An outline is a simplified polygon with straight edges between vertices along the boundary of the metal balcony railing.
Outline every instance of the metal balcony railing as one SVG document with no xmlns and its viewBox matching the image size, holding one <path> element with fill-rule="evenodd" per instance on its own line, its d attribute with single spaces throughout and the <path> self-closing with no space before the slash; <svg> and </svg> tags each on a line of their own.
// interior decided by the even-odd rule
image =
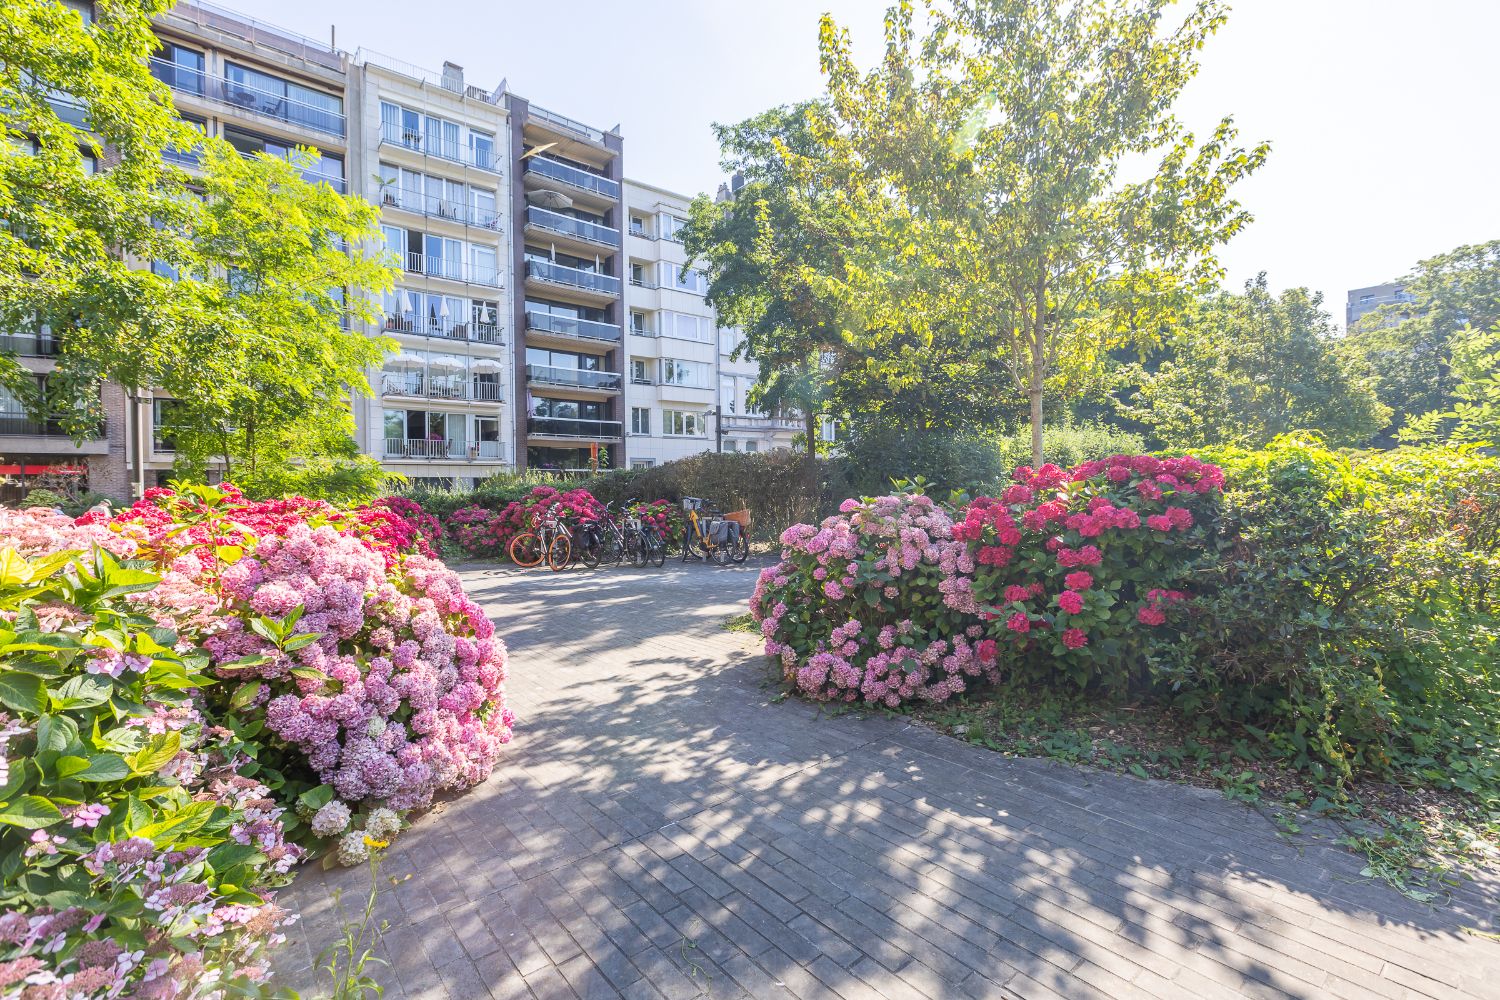
<svg viewBox="0 0 1500 1000">
<path fill-rule="evenodd" d="M 425 322 L 417 317 L 409 316 L 387 315 L 382 326 L 385 332 L 400 333 L 455 340 L 495 344 L 504 344 L 503 329 L 496 323 L 453 323 L 449 321 L 437 321 Z"/>
<path fill-rule="evenodd" d="M 555 180 L 575 188 L 613 200 L 618 200 L 620 196 L 620 187 L 618 182 L 542 156 L 530 156 L 525 159 L 525 171 Z"/>
<path fill-rule="evenodd" d="M 622 375 L 618 373 L 537 365 L 527 365 L 526 369 L 528 380 L 536 383 L 589 389 L 616 390 L 621 387 Z"/>
<path fill-rule="evenodd" d="M 499 287 L 499 268 L 477 265 L 436 255 L 407 251 L 405 258 L 405 268 L 407 272 L 493 287 Z"/>
<path fill-rule="evenodd" d="M 392 145 L 498 174 L 500 165 L 493 149 L 465 145 L 434 135 L 425 135 L 420 132 L 407 129 L 395 122 L 382 122 L 380 145 Z"/>
<path fill-rule="evenodd" d="M 381 392 L 383 396 L 394 396 L 465 401 L 503 402 L 503 388 L 498 382 L 477 380 L 456 375 L 437 375 L 418 372 L 384 372 L 381 381 Z"/>
<path fill-rule="evenodd" d="M 0 333 L 0 354 L 8 354 L 31 357 L 55 357 L 60 351 L 61 342 L 57 337 L 49 333 Z"/>
<path fill-rule="evenodd" d="M 528 421 L 528 434 L 541 437 L 557 437 L 599 439 L 617 439 L 623 436 L 623 423 L 619 421 L 591 420 L 545 417 L 530 417 Z"/>
<path fill-rule="evenodd" d="M 8 413 L 0 413 L 0 435 L 11 436 L 34 436 L 67 438 L 71 436 L 64 428 L 61 420 L 56 418 L 41 420 L 36 420 L 22 414 Z M 107 433 L 107 423 L 101 419 L 84 437 L 90 440 L 103 440 Z"/>
<path fill-rule="evenodd" d="M 199 26 L 220 32 L 333 69 L 342 69 L 342 53 L 327 43 L 313 39 L 201 0 L 183 0 L 170 10 L 170 17 L 186 19 Z"/>
<path fill-rule="evenodd" d="M 606 135 L 603 131 L 584 124 L 578 121 L 545 109 L 536 105 L 529 105 L 529 112 L 530 116 L 584 136 L 597 143 L 603 143 Z"/>
<path fill-rule="evenodd" d="M 210 102 L 281 122 L 340 137 L 346 136 L 346 119 L 343 114 L 297 100 L 286 95 L 264 90 L 247 83 L 210 76 L 203 71 L 181 66 L 157 56 L 149 59 L 152 74 L 175 91 L 197 97 Z"/>
<path fill-rule="evenodd" d="M 621 247 L 619 230 L 537 207 L 533 206 L 527 208 L 526 223 L 559 234 L 575 237 L 591 243 L 614 248 Z"/>
<path fill-rule="evenodd" d="M 619 341 L 621 337 L 620 328 L 613 324 L 533 311 L 526 311 L 526 328 L 531 331 L 566 336 L 580 337 L 592 340 L 612 342 Z"/>
<path fill-rule="evenodd" d="M 621 289 L 621 283 L 618 277 L 542 261 L 528 260 L 526 264 L 527 277 L 543 281 L 613 296 L 619 296 Z"/>
<path fill-rule="evenodd" d="M 499 215 L 496 209 L 483 209 L 473 205 L 429 195 L 389 188 L 381 193 L 381 204 L 430 217 L 450 220 L 468 225 L 495 231 L 499 230 Z"/>
<path fill-rule="evenodd" d="M 389 459 L 500 461 L 504 458 L 502 442 L 496 441 L 433 440 L 427 439 L 386 438 L 384 442 L 383 457 Z"/>
</svg>

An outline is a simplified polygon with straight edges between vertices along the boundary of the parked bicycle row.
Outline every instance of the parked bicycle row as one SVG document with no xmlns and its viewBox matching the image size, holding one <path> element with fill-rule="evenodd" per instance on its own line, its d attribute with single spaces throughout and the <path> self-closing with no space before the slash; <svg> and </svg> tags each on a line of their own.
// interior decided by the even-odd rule
<svg viewBox="0 0 1500 1000">
<path fill-rule="evenodd" d="M 663 567 L 674 543 L 680 550 L 682 561 L 696 558 L 722 566 L 745 562 L 749 553 L 750 511 L 744 510 L 725 512 L 704 498 L 686 497 L 682 500 L 685 521 L 681 539 L 669 539 L 658 526 L 632 513 L 617 513 L 612 502 L 571 525 L 550 507 L 510 542 L 509 557 L 518 567 L 531 568 L 544 565 L 556 573 L 578 564 L 588 568 L 629 563 L 637 567 Z M 625 505 L 628 512 L 637 507 L 634 499 Z"/>
</svg>

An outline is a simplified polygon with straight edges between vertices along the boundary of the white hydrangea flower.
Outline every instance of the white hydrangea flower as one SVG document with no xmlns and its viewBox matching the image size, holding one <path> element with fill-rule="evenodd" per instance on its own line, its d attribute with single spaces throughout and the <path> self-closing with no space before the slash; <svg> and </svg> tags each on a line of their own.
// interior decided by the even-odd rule
<svg viewBox="0 0 1500 1000">
<path fill-rule="evenodd" d="M 321 837 L 330 837 L 342 833 L 348 826 L 351 814 L 348 806 L 335 798 L 320 808 L 311 821 L 312 832 Z"/>
<path fill-rule="evenodd" d="M 387 840 L 401 830 L 401 819 L 396 812 L 388 808 L 380 807 L 372 811 L 366 820 L 366 831 L 370 836 L 380 840 Z"/>
<path fill-rule="evenodd" d="M 365 834 L 361 831 L 351 831 L 340 838 L 337 850 L 337 859 L 340 864 L 348 866 L 359 864 L 367 860 L 369 855 L 369 849 L 365 842 Z"/>
<path fill-rule="evenodd" d="M 367 722 L 367 735 L 371 738 L 377 738 L 383 735 L 387 728 L 387 722 L 383 717 L 375 716 Z"/>
</svg>

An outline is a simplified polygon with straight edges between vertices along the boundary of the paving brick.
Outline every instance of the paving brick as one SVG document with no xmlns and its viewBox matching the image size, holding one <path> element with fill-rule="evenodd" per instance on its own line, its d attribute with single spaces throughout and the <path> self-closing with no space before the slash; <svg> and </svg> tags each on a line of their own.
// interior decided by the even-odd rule
<svg viewBox="0 0 1500 1000">
<path fill-rule="evenodd" d="M 387 997 L 523 1000 L 617 997 L 638 1000 L 1049 998 L 1377 997 L 1500 998 L 1500 944 L 1462 929 L 1494 930 L 1500 911 L 1500 881 L 1484 875 L 1456 889 L 1447 907 L 1426 908 L 1357 876 L 1361 862 L 1319 834 L 1290 845 L 1256 813 L 1207 792 L 1031 760 L 1010 760 L 894 718 L 828 715 L 796 699 L 774 704 L 752 638 L 722 630 L 723 619 L 742 610 L 758 569 L 671 565 L 664 570 L 547 574 L 478 569 L 463 576 L 511 648 L 510 697 L 522 720 L 492 779 L 417 819 L 389 851 L 384 872 L 399 881 L 376 900 Z M 363 902 L 362 872 L 305 870 L 281 898 L 305 915 L 273 962 L 278 983 L 315 991 L 312 957 L 349 915 L 332 894 Z"/>
</svg>

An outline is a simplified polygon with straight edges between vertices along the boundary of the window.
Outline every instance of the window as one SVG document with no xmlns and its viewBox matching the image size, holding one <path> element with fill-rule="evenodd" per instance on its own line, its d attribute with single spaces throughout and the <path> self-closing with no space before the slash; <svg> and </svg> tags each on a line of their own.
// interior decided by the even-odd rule
<svg viewBox="0 0 1500 1000">
<path fill-rule="evenodd" d="M 630 314 L 630 329 L 632 333 L 640 335 L 649 335 L 649 330 L 645 313 L 637 310 L 632 310 Z"/>
<path fill-rule="evenodd" d="M 205 86 L 204 75 L 205 62 L 203 53 L 170 42 L 153 61 L 153 75 L 174 89 L 189 93 L 203 95 Z"/>
<path fill-rule="evenodd" d="M 630 262 L 630 283 L 635 286 L 644 287 L 648 287 L 645 265 L 637 262 Z"/>
<path fill-rule="evenodd" d="M 152 402 L 152 449 L 160 453 L 170 453 L 176 450 L 174 430 L 180 421 L 181 404 L 174 399 L 155 398 Z"/>
<path fill-rule="evenodd" d="M 1368 304 L 1374 301 L 1375 296 L 1372 294 L 1365 294 L 1360 297 L 1360 304 Z"/>
<path fill-rule="evenodd" d="M 708 367 L 705 363 L 664 358 L 661 362 L 661 384 L 668 385 L 703 388 L 709 388 L 708 377 Z"/>
<path fill-rule="evenodd" d="M 667 436 L 694 437 L 702 437 L 706 433 L 703 413 L 669 409 L 662 410 L 663 434 Z"/>
<path fill-rule="evenodd" d="M 344 136 L 343 102 L 341 97 L 329 94 L 235 63 L 225 63 L 226 98 L 232 103 L 264 115 L 337 135 Z"/>
<path fill-rule="evenodd" d="M 737 414 L 736 401 L 736 386 L 734 377 L 721 376 L 719 381 L 720 389 L 720 412 L 727 415 Z"/>
<path fill-rule="evenodd" d="M 483 169 L 491 169 L 494 162 L 494 139 L 492 135 L 472 130 L 469 134 L 469 149 L 472 163 Z"/>
<path fill-rule="evenodd" d="M 662 262 L 659 266 L 661 286 L 699 294 L 706 294 L 708 284 L 706 276 L 700 271 L 670 262 Z"/>
<path fill-rule="evenodd" d="M 655 464 L 655 459 L 633 459 L 630 466 L 637 469 L 652 468 Z"/>
<path fill-rule="evenodd" d="M 724 442 L 724 450 L 730 452 L 736 452 L 738 449 L 738 442 L 734 439 L 729 439 Z"/>
<path fill-rule="evenodd" d="M 751 440 L 746 440 L 744 450 L 748 453 L 753 453 L 758 451 L 758 442 Z"/>
<path fill-rule="evenodd" d="M 650 435 L 650 418 L 651 412 L 649 408 L 641 407 L 631 407 L 631 434 L 636 435 Z"/>
<path fill-rule="evenodd" d="M 659 216 L 659 230 L 661 238 L 678 242 L 682 242 L 681 230 L 685 228 L 687 224 L 686 220 L 664 213 Z"/>
<path fill-rule="evenodd" d="M 819 439 L 825 442 L 832 442 L 836 441 L 836 423 L 833 417 L 826 417 L 821 417 Z"/>
<path fill-rule="evenodd" d="M 483 284 L 498 285 L 498 261 L 496 248 L 474 245 L 470 247 L 472 272 L 469 280 Z"/>
<path fill-rule="evenodd" d="M 636 384 L 650 385 L 654 383 L 650 373 L 650 359 L 631 358 L 631 381 Z"/>
<path fill-rule="evenodd" d="M 714 322 L 711 318 L 667 311 L 659 313 L 659 323 L 658 336 L 686 340 L 709 344 L 715 343 L 715 331 Z"/>
<path fill-rule="evenodd" d="M 719 336 L 720 353 L 726 357 L 731 357 L 744 339 L 742 332 L 734 328 L 720 328 Z"/>
<path fill-rule="evenodd" d="M 630 230 L 633 235 L 644 236 L 647 234 L 646 223 L 643 217 L 633 214 L 630 218 Z"/>
</svg>

